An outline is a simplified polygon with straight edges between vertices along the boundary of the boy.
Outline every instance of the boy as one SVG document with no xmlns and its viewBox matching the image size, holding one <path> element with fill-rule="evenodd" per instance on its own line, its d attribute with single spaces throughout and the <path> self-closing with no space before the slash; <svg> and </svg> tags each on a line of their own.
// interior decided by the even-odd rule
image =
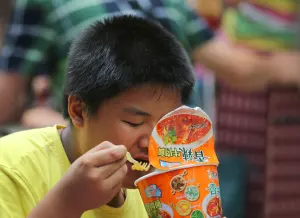
<svg viewBox="0 0 300 218">
<path fill-rule="evenodd" d="M 65 85 L 67 98 L 65 110 L 70 119 L 70 123 L 67 127 L 57 126 L 20 132 L 4 137 L 0 139 L 0 217 L 24 217 L 63 218 L 74 218 L 78 217 L 91 218 L 95 217 L 112 218 L 116 217 L 146 218 L 147 214 L 137 190 L 132 190 L 134 181 L 145 174 L 141 172 L 132 171 L 126 161 L 125 155 L 128 150 L 136 160 L 148 161 L 147 151 L 148 139 L 155 125 L 163 115 L 186 102 L 193 88 L 194 80 L 192 69 L 187 57 L 178 42 L 167 32 L 158 25 L 144 19 L 131 16 L 120 16 L 96 23 L 83 32 L 72 44 L 68 60 L 68 72 Z"/>
</svg>

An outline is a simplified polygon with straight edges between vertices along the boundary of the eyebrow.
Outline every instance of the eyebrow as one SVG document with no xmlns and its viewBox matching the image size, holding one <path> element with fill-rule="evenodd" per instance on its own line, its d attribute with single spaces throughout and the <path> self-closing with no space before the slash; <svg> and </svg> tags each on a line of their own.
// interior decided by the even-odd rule
<svg viewBox="0 0 300 218">
<path fill-rule="evenodd" d="M 132 107 L 127 107 L 129 108 L 123 108 L 123 111 L 127 113 L 130 113 L 135 115 L 144 116 L 151 116 L 150 114 L 144 111 L 142 111 L 136 108 Z"/>
</svg>

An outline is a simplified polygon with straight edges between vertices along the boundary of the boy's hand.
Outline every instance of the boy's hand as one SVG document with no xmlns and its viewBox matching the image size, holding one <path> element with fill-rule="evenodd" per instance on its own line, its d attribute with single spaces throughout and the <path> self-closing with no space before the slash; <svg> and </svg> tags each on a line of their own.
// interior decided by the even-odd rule
<svg viewBox="0 0 300 218">
<path fill-rule="evenodd" d="M 106 204 L 112 200 L 120 191 L 122 187 L 122 182 L 127 173 L 126 158 L 127 149 L 123 146 L 116 146 L 109 142 L 103 142 L 76 160 L 71 166 L 64 176 L 45 197 L 33 212 L 30 217 L 54 217 L 61 218 L 59 217 L 69 218 L 80 217 L 82 213 L 88 210 L 93 209 Z"/>
<path fill-rule="evenodd" d="M 60 194 L 65 194 L 66 200 L 72 203 L 72 207 L 79 208 L 84 211 L 104 205 L 111 201 L 118 193 L 122 187 L 122 182 L 127 173 L 126 156 L 127 149 L 123 146 L 116 146 L 109 142 L 104 142 L 99 145 L 88 152 L 75 161 L 70 168 L 64 178 L 60 181 L 60 185 L 62 193 Z"/>
</svg>

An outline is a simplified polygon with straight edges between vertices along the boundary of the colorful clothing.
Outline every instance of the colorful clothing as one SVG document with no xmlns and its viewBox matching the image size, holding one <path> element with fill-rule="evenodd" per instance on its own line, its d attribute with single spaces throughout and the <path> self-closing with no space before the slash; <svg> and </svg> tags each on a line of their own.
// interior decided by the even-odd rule
<svg viewBox="0 0 300 218">
<path fill-rule="evenodd" d="M 89 25 L 94 22 L 113 15 L 130 14 L 149 18 L 158 22 L 165 28 L 171 32 L 182 44 L 189 54 L 194 48 L 211 39 L 213 35 L 204 21 L 200 19 L 194 11 L 183 0 L 148 0 L 144 1 L 136 0 L 59 0 L 55 1 L 37 0 L 16 0 L 16 4 L 14 10 L 10 26 L 8 27 L 6 36 L 0 59 L 0 70 L 11 72 L 17 72 L 24 75 L 33 75 L 45 73 L 52 76 L 55 95 L 61 99 L 64 75 L 66 70 L 66 57 L 72 39 Z"/>
<path fill-rule="evenodd" d="M 242 2 L 233 10 L 228 10 L 225 16 L 223 28 L 233 41 L 240 44 L 256 50 L 267 51 L 283 50 L 295 48 L 298 39 L 298 35 L 297 8 L 299 3 L 295 0 L 274 0 L 270 1 L 266 0 L 255 0 Z"/>
<path fill-rule="evenodd" d="M 26 131 L 15 133 L 0 139 L 0 217 L 8 217 L 25 218 L 29 213 L 45 195 L 62 177 L 69 167 L 70 163 L 66 155 L 57 130 L 64 127 L 60 126 L 50 127 Z M 117 218 L 121 217 L 128 218 L 146 218 L 148 217 L 138 190 L 127 190 L 127 197 L 123 206 L 119 208 L 112 208 L 108 206 L 103 206 L 97 209 L 89 211 L 83 214 L 82 218 Z"/>
</svg>

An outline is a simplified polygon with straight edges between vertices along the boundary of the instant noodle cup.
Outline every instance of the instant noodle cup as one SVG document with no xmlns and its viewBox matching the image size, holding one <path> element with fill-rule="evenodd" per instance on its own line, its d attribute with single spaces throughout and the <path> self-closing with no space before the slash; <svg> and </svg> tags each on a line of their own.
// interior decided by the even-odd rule
<svg viewBox="0 0 300 218">
<path fill-rule="evenodd" d="M 148 214 L 149 218 L 177 218 L 181 217 L 196 218 L 222 218 L 222 209 L 221 204 L 219 183 L 217 169 L 217 165 L 194 165 L 190 166 L 183 166 L 168 171 L 151 173 L 137 180 L 135 184 L 138 188 Z"/>
<path fill-rule="evenodd" d="M 175 168 L 179 166 L 195 164 L 211 164 L 216 165 L 219 163 L 214 149 L 214 140 L 212 122 L 208 115 L 204 111 L 199 108 L 191 108 L 186 106 L 182 106 L 164 116 L 157 124 L 152 132 L 150 138 L 148 151 L 149 155 L 149 161 L 153 167 L 159 170 L 167 170 Z"/>
</svg>

